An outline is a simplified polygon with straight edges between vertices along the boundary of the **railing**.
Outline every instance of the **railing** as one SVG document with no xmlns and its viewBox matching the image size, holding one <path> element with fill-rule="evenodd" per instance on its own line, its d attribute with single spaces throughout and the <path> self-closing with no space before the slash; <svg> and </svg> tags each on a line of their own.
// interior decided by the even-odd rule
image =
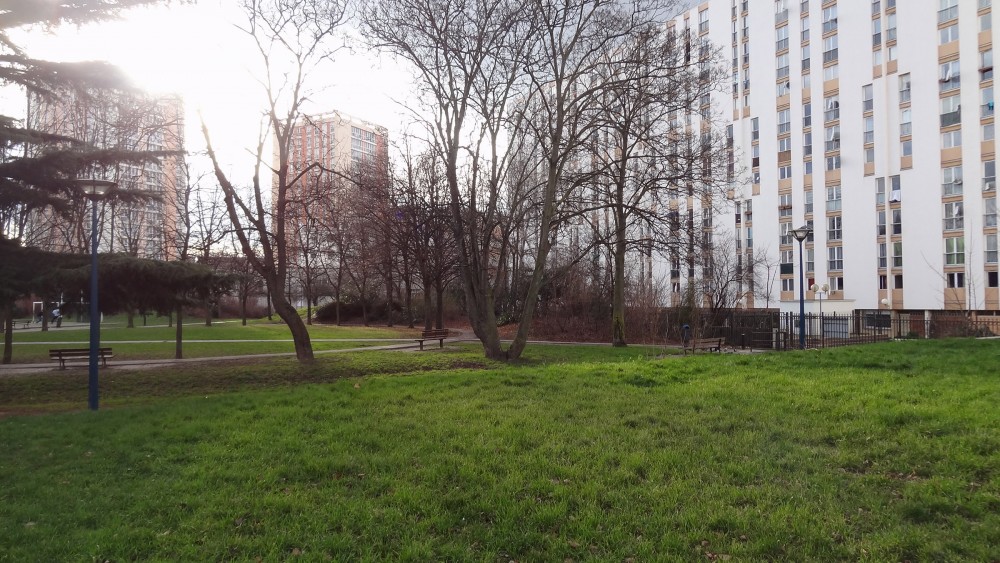
<svg viewBox="0 0 1000 563">
<path fill-rule="evenodd" d="M 856 310 L 851 313 L 805 314 L 803 323 L 806 348 L 825 348 L 881 342 L 897 339 L 968 337 L 986 337 L 1000 335 L 1000 315 L 986 315 L 963 311 L 931 311 L 929 315 L 922 311 L 892 311 L 884 310 Z M 739 349 L 793 350 L 800 348 L 799 313 L 756 312 L 728 311 L 718 314 L 711 320 L 713 324 L 700 331 L 698 337 L 723 338 L 727 345 Z"/>
</svg>

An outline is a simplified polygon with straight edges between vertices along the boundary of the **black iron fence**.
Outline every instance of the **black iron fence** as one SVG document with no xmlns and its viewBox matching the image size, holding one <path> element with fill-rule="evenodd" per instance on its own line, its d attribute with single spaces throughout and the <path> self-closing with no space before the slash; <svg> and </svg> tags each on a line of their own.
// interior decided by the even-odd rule
<svg viewBox="0 0 1000 563">
<path fill-rule="evenodd" d="M 783 350 L 799 348 L 803 332 L 805 348 L 820 348 L 879 342 L 902 338 L 984 337 L 1000 335 L 1000 314 L 982 314 L 973 312 L 857 310 L 850 313 L 807 314 L 800 320 L 798 313 L 730 311 L 713 319 L 714 323 L 703 328 L 695 337 L 723 337 L 727 345 L 743 349 L 770 349 Z"/>
</svg>

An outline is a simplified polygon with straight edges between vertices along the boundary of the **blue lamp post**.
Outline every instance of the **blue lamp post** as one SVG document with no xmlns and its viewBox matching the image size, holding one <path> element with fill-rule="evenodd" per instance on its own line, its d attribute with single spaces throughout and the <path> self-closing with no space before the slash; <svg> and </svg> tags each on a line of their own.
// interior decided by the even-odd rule
<svg viewBox="0 0 1000 563">
<path fill-rule="evenodd" d="M 79 179 L 74 182 L 92 202 L 92 219 L 91 240 L 92 244 L 90 298 L 90 337 L 89 360 L 88 395 L 88 405 L 91 410 L 98 410 L 99 395 L 98 362 L 100 335 L 100 316 L 98 304 L 98 217 L 97 204 L 110 189 L 116 186 L 115 182 L 106 180 L 94 179 Z"/>
<path fill-rule="evenodd" d="M 805 334 L 804 311 L 804 277 L 803 254 L 803 243 L 808 236 L 812 234 L 812 228 L 807 224 L 791 231 L 792 234 L 799 244 L 799 295 L 800 306 L 799 317 L 799 348 L 805 350 Z"/>
</svg>

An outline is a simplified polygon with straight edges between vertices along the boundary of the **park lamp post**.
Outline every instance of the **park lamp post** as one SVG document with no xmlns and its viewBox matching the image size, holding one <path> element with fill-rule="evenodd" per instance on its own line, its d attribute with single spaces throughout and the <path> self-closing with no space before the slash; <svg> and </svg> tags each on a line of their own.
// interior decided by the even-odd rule
<svg viewBox="0 0 1000 563">
<path fill-rule="evenodd" d="M 98 410 L 99 395 L 98 378 L 98 362 L 100 335 L 100 325 L 98 301 L 98 217 L 97 204 L 109 190 L 117 185 L 114 181 L 95 179 L 79 179 L 74 182 L 92 202 L 91 247 L 90 321 L 89 373 L 88 382 L 88 403 L 89 409 L 94 411 Z"/>
<path fill-rule="evenodd" d="M 803 242 L 813 232 L 811 227 L 806 224 L 796 229 L 792 229 L 791 233 L 798 242 L 799 250 L 799 325 L 799 348 L 805 350 L 804 300 L 804 277 L 803 254 Z"/>
<path fill-rule="evenodd" d="M 831 287 L 827 284 L 820 285 L 815 283 L 809 288 L 818 296 L 819 304 L 820 328 L 820 335 L 823 336 L 823 326 L 822 303 L 824 295 L 828 295 Z"/>
</svg>

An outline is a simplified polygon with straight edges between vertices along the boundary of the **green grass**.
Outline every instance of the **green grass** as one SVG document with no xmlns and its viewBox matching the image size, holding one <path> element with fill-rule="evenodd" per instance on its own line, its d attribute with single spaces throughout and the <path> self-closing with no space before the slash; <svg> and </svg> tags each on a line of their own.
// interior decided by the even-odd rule
<svg viewBox="0 0 1000 563">
<path fill-rule="evenodd" d="M 202 324 L 185 324 L 183 333 L 185 357 L 192 358 L 231 355 L 281 353 L 295 352 L 287 325 L 275 323 L 256 323 L 243 326 L 237 321 L 215 322 L 207 327 Z M 102 346 L 112 346 L 117 360 L 174 358 L 175 328 L 164 326 L 135 327 L 130 329 L 115 324 L 101 329 Z M 89 329 L 85 327 L 75 328 L 64 328 L 47 331 L 13 331 L 13 363 L 47 362 L 49 348 L 80 345 L 84 348 L 89 340 Z M 377 342 L 358 342 L 359 339 L 394 339 L 411 337 L 420 331 L 403 327 L 370 327 L 311 325 L 308 330 L 314 340 L 313 347 L 316 351 L 361 347 L 380 344 Z M 268 342 L 209 342 L 213 340 L 230 341 L 272 341 Z M 324 342 L 325 339 L 338 339 L 344 342 Z M 57 345 L 45 344 L 51 342 L 66 343 Z"/>
<path fill-rule="evenodd" d="M 79 412 L 7 418 L 0 426 L 0 558 L 19 561 L 84 560 L 282 560 L 300 556 L 306 560 L 603 560 L 996 560 L 1000 555 L 1000 415 L 999 341 L 950 340 L 901 342 L 816 352 L 655 358 L 655 350 L 533 346 L 524 362 L 511 366 L 485 361 L 474 347 L 422 354 L 363 352 L 329 356 L 304 369 L 287 360 L 190 370 L 113 373 L 104 390 L 110 408 L 97 413 Z M 83 386 L 61 375 L 0 379 L 3 410 L 84 402 Z"/>
</svg>

